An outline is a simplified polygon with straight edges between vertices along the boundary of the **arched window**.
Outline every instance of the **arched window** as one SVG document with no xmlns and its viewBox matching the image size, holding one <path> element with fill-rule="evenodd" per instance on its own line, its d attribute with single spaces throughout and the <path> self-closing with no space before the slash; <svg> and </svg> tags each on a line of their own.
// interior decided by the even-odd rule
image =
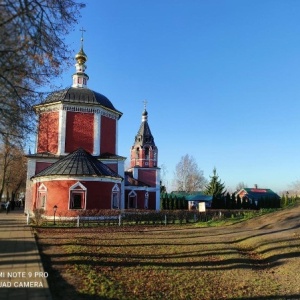
<svg viewBox="0 0 300 300">
<path fill-rule="evenodd" d="M 128 199 L 127 206 L 128 209 L 133 208 L 137 208 L 137 195 L 135 191 L 131 191 L 128 195 Z"/>
<path fill-rule="evenodd" d="M 45 208 L 46 206 L 47 193 L 47 189 L 45 185 L 43 184 L 41 184 L 38 189 L 37 206 L 39 208 Z"/>
<path fill-rule="evenodd" d="M 149 147 L 145 147 L 145 159 L 149 159 Z"/>
<path fill-rule="evenodd" d="M 86 207 L 86 194 L 87 190 L 85 186 L 79 182 L 77 182 L 77 183 L 70 187 L 70 194 L 69 209 L 85 209 Z"/>
<path fill-rule="evenodd" d="M 120 209 L 120 189 L 118 185 L 119 184 L 115 184 L 112 190 L 111 199 L 112 205 L 112 209 Z"/>
</svg>

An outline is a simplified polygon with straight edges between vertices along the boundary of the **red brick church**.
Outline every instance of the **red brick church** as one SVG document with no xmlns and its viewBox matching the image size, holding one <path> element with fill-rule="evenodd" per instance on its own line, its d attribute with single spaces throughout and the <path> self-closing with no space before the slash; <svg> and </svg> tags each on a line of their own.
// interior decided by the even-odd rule
<svg viewBox="0 0 300 300">
<path fill-rule="evenodd" d="M 99 209 L 147 209 L 158 210 L 160 206 L 160 170 L 158 166 L 158 151 L 148 123 L 148 113 L 145 106 L 142 116 L 141 124 L 131 149 L 130 160 L 130 167 L 127 171 L 123 170 L 126 157 L 118 155 L 118 122 L 122 115 L 114 106 L 110 100 L 103 95 L 88 88 L 87 83 L 90 77 L 85 73 L 87 57 L 82 46 L 76 57 L 76 71 L 73 77 L 73 86 L 52 93 L 41 103 L 33 107 L 38 117 L 38 124 L 35 153 L 28 155 L 27 185 L 26 190 L 25 211 L 31 213 L 37 208 L 43 208 L 46 215 L 53 215 L 53 207 L 57 206 L 58 213 L 76 216 L 80 210 Z"/>
</svg>

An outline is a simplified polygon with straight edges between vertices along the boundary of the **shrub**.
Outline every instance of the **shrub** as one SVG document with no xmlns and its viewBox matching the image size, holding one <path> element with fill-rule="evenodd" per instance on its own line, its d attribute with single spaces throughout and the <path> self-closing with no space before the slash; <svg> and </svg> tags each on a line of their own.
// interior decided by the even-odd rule
<svg viewBox="0 0 300 300">
<path fill-rule="evenodd" d="M 33 210 L 34 216 L 33 220 L 36 226 L 39 226 L 43 224 L 45 220 L 44 216 L 45 210 L 42 208 L 38 208 L 40 209 L 35 209 Z"/>
</svg>

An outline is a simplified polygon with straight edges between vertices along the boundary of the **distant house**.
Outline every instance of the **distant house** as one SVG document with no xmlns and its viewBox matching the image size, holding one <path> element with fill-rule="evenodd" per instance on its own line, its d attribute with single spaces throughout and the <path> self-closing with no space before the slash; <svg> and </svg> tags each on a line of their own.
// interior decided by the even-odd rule
<svg viewBox="0 0 300 300">
<path fill-rule="evenodd" d="M 186 203 L 187 201 L 187 205 L 185 207 L 189 209 L 189 210 L 193 210 L 195 209 L 199 210 L 199 204 L 202 203 L 202 208 L 203 206 L 206 208 L 210 208 L 212 204 L 212 196 L 206 195 L 201 191 L 189 192 L 191 193 L 180 191 L 181 192 L 176 191 L 172 191 L 171 194 L 172 196 L 176 196 L 178 198 L 183 198 Z"/>
<path fill-rule="evenodd" d="M 209 195 L 206 195 L 200 192 L 196 194 L 187 196 L 185 198 L 187 202 L 188 200 L 188 209 L 191 210 L 195 209 L 200 210 L 200 208 L 199 204 L 202 203 L 205 205 L 205 208 L 210 208 L 212 204 L 212 201 L 213 197 Z"/>
<path fill-rule="evenodd" d="M 252 188 L 244 188 L 239 191 L 236 193 L 236 197 L 238 196 L 240 197 L 242 201 L 248 201 L 250 205 L 260 206 L 261 202 L 264 201 L 269 200 L 273 200 L 278 202 L 280 200 L 280 196 L 274 192 L 270 189 L 263 188 L 259 188 L 256 186 Z"/>
</svg>

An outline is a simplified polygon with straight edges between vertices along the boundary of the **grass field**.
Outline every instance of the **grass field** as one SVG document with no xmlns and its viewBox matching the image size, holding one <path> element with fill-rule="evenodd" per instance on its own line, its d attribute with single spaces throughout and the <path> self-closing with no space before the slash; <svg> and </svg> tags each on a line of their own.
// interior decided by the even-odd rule
<svg viewBox="0 0 300 300">
<path fill-rule="evenodd" d="M 73 299 L 144 299 L 261 299 L 300 299 L 300 205 L 296 207 L 273 213 L 229 226 L 213 227 L 198 227 L 194 225 L 158 226 L 106 226 L 91 228 L 37 228 L 36 233 L 45 269 L 49 274 L 48 281 L 54 300 Z"/>
</svg>

